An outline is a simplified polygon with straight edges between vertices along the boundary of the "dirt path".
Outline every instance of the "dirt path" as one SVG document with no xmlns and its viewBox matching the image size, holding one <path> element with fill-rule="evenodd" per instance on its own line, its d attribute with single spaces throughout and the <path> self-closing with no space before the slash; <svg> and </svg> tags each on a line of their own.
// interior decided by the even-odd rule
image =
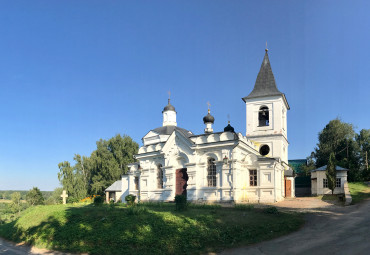
<svg viewBox="0 0 370 255">
<path fill-rule="evenodd" d="M 47 249 L 39 249 L 34 247 L 26 246 L 28 245 L 15 244 L 13 243 L 0 238 L 0 254 L 3 255 L 23 255 L 27 254 L 34 255 L 47 255 L 45 254 L 54 255 L 71 255 L 73 254 L 46 250 Z"/>
<path fill-rule="evenodd" d="M 370 199 L 361 204 L 347 207 L 329 206 L 326 208 L 322 208 L 314 213 L 310 213 L 306 215 L 306 224 L 302 229 L 294 233 L 272 240 L 245 247 L 226 250 L 220 253 L 220 255 L 233 255 L 246 254 L 250 255 L 275 254 L 313 254 L 317 255 L 324 254 L 370 254 Z"/>
</svg>

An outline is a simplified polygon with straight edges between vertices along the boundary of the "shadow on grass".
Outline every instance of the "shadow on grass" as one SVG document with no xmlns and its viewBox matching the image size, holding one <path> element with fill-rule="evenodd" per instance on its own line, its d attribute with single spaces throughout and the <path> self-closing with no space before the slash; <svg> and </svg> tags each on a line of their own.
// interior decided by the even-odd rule
<svg viewBox="0 0 370 255">
<path fill-rule="evenodd" d="M 284 214 L 274 215 L 268 215 L 258 211 L 242 211 L 229 208 L 215 208 L 208 210 L 192 208 L 184 212 L 175 212 L 173 208 L 167 207 L 159 208 L 144 207 L 135 209 L 105 206 L 96 207 L 90 206 L 66 207 L 60 206 L 52 213 L 37 225 L 27 228 L 23 228 L 19 220 L 0 227 L 0 233 L 10 233 L 5 237 L 15 241 L 23 241 L 29 244 L 50 249 L 77 253 L 104 254 L 194 254 L 217 250 L 233 246 L 235 244 L 245 244 L 252 243 L 275 237 L 298 229 L 303 222 L 301 217 Z"/>
</svg>

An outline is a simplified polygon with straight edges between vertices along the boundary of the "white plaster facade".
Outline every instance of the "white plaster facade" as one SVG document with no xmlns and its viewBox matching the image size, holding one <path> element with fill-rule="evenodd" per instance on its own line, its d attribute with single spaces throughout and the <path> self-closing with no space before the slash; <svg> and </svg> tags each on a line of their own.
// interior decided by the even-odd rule
<svg viewBox="0 0 370 255">
<path fill-rule="evenodd" d="M 123 193 L 136 195 L 142 201 L 173 201 L 176 194 L 186 193 L 188 201 L 207 202 L 256 202 L 269 203 L 283 200 L 285 196 L 294 197 L 294 179 L 292 171 L 288 165 L 287 114 L 289 107 L 284 94 L 278 91 L 274 82 L 267 85 L 273 88 L 263 88 L 265 95 L 250 98 L 252 94 L 263 86 L 259 81 L 260 73 L 269 72 L 263 80 L 271 80 L 272 73 L 266 50 L 265 57 L 253 91 L 248 97 L 242 98 L 246 104 L 247 128 L 246 136 L 235 132 L 229 124 L 222 132 L 213 133 L 212 125 L 215 119 L 209 113 L 203 120 L 205 125 L 205 134 L 196 135 L 185 129 L 177 127 L 177 114 L 174 107 L 169 102 L 163 111 L 163 126 L 148 132 L 142 139 L 143 144 L 135 157 L 137 162 L 129 165 L 129 173 L 122 177 L 122 183 L 128 183 L 128 187 L 122 187 Z M 268 107 L 269 116 L 265 126 L 259 126 L 259 110 L 261 106 Z M 185 168 L 183 176 L 187 175 L 186 185 L 182 186 L 180 173 L 177 172 Z M 263 145 L 268 145 L 269 152 L 263 156 L 260 152 Z M 290 180 L 291 186 L 288 190 L 285 186 L 286 180 Z M 181 186 L 186 188 L 181 190 Z"/>
<path fill-rule="evenodd" d="M 312 195 L 318 195 L 331 194 L 332 192 L 328 187 L 327 189 L 327 185 L 324 185 L 324 180 L 327 180 L 326 171 L 326 166 L 324 166 L 317 169 L 311 171 L 311 189 Z M 334 194 L 344 194 L 344 183 L 347 182 L 347 175 L 348 169 L 345 169 L 338 166 L 336 166 L 337 171 L 336 172 L 337 185 L 336 186 L 334 190 Z"/>
</svg>

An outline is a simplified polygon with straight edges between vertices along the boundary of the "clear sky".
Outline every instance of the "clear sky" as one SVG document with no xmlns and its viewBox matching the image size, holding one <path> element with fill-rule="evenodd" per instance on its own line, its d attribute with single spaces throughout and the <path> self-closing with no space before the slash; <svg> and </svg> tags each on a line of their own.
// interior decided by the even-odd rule
<svg viewBox="0 0 370 255">
<path fill-rule="evenodd" d="M 370 127 L 369 101 L 370 97 L 370 1 L 175 1 L 46 1 L 0 1 L 0 189 L 31 189 L 34 185 L 43 190 L 52 190 L 59 185 L 57 177 L 58 163 L 66 160 L 71 161 L 75 153 L 89 156 L 95 148 L 95 142 L 101 138 L 107 139 L 119 133 L 129 135 L 141 145 L 141 138 L 150 130 L 162 125 L 162 110 L 167 102 L 167 91 L 171 90 L 172 103 L 176 107 L 178 125 L 198 134 L 204 131 L 203 117 L 207 112 L 207 101 L 211 102 L 211 111 L 215 118 L 214 131 L 221 131 L 227 124 L 228 113 L 236 131 L 245 134 L 245 105 L 241 98 L 248 95 L 253 88 L 264 54 L 265 42 L 268 42 L 270 61 L 279 90 L 285 93 L 291 108 L 288 114 L 289 159 L 306 158 L 315 147 L 318 133 L 331 120 L 337 117 L 356 126 L 358 130 Z"/>
</svg>

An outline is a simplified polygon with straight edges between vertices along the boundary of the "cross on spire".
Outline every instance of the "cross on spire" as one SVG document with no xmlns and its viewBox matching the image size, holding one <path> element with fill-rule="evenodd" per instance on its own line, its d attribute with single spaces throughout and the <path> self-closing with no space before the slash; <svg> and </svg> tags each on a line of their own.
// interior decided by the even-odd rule
<svg viewBox="0 0 370 255">
<path fill-rule="evenodd" d="M 268 52 L 267 41 L 266 42 L 266 46 L 265 51 Z"/>
<path fill-rule="evenodd" d="M 168 98 L 168 103 L 170 103 L 170 101 L 171 91 L 169 89 L 168 93 L 169 97 Z"/>
<path fill-rule="evenodd" d="M 211 105 L 209 101 L 207 102 L 208 108 L 208 113 L 210 113 L 210 107 Z"/>
<path fill-rule="evenodd" d="M 230 124 L 230 114 L 227 114 L 228 124 Z"/>
</svg>

